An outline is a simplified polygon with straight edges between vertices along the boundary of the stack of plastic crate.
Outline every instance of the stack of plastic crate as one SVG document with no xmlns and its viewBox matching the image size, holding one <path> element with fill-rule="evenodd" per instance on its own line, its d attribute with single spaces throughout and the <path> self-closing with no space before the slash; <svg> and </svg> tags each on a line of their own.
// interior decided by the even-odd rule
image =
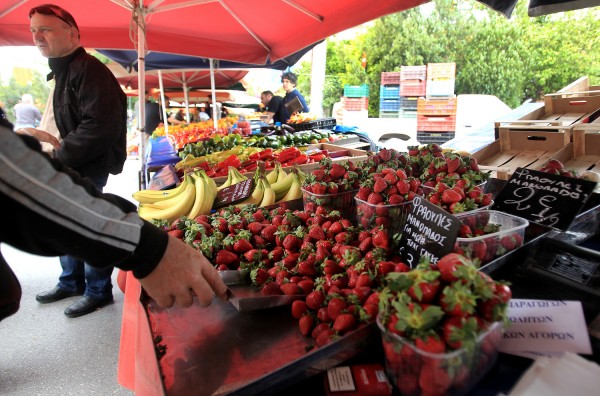
<svg viewBox="0 0 600 396">
<path fill-rule="evenodd" d="M 369 84 L 365 84 L 357 86 L 344 85 L 344 96 L 342 97 L 343 113 L 342 117 L 345 124 L 347 124 L 346 120 L 354 120 L 368 118 Z"/>
<path fill-rule="evenodd" d="M 456 117 L 457 101 L 456 97 L 430 99 L 422 97 L 418 99 L 417 108 L 417 139 L 421 144 L 436 143 L 441 144 L 455 137 Z"/>
<path fill-rule="evenodd" d="M 456 106 L 457 102 L 454 92 L 454 88 L 456 67 L 455 63 L 429 63 L 427 66 L 426 98 L 419 98 L 417 106 L 417 139 L 421 144 L 434 143 L 443 143 L 455 137 L 456 121 Z"/>
<path fill-rule="evenodd" d="M 456 65 L 453 61 L 452 63 L 428 63 L 427 68 L 426 97 L 429 98 L 435 98 L 439 97 L 445 99 L 454 95 L 456 69 Z"/>
<path fill-rule="evenodd" d="M 425 96 L 426 92 L 427 65 L 417 65 L 415 66 L 401 66 L 400 97 L 401 95 L 401 118 L 416 118 L 417 104 L 418 97 Z"/>
<path fill-rule="evenodd" d="M 382 72 L 381 75 L 380 98 L 379 114 L 380 118 L 398 118 L 400 110 L 400 72 Z"/>
</svg>

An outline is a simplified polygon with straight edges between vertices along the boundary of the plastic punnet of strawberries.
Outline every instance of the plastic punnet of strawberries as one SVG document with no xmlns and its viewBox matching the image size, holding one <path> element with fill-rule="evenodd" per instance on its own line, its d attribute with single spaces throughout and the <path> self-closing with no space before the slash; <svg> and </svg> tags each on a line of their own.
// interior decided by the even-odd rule
<svg viewBox="0 0 600 396">
<path fill-rule="evenodd" d="M 439 260 L 436 266 L 422 261 L 414 270 L 404 273 L 393 273 L 386 276 L 386 287 L 379 292 L 380 302 L 377 322 L 381 330 L 386 363 L 386 372 L 390 380 L 403 395 L 442 394 L 464 394 L 485 374 L 494 363 L 497 355 L 497 348 L 507 321 L 507 305 L 512 295 L 508 284 L 494 281 L 487 275 L 477 270 L 470 260 L 456 253 L 450 253 Z"/>
<path fill-rule="evenodd" d="M 354 214 L 354 206 L 353 197 L 356 190 L 358 189 L 362 172 L 356 164 L 350 160 L 343 162 L 334 162 L 329 158 L 323 158 L 319 163 L 319 167 L 308 174 L 302 186 L 303 193 L 304 207 L 306 211 L 314 213 L 317 207 L 323 207 L 329 210 L 339 210 L 345 218 L 351 218 Z"/>
<path fill-rule="evenodd" d="M 406 175 L 405 170 L 385 167 L 370 177 L 362 183 L 355 197 L 357 213 L 357 222 L 366 229 L 375 226 L 381 226 L 390 229 L 393 234 L 402 230 L 406 216 L 411 210 L 410 204 L 416 195 L 423 195 L 420 179 Z"/>
</svg>

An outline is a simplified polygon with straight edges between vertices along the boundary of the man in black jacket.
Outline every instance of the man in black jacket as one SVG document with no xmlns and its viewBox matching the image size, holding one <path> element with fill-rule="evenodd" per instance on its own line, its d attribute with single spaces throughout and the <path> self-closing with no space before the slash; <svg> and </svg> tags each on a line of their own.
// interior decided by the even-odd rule
<svg viewBox="0 0 600 396">
<path fill-rule="evenodd" d="M 126 97 L 110 70 L 96 58 L 88 54 L 79 43 L 79 29 L 73 17 L 66 11 L 56 5 L 46 4 L 31 9 L 29 16 L 33 41 L 43 56 L 47 57 L 51 71 L 48 77 L 54 79 L 55 85 L 51 99 L 54 118 L 62 140 L 55 152 L 56 158 L 89 180 L 101 191 L 107 181 L 109 174 L 121 173 L 126 156 Z M 113 267 L 96 268 L 73 256 L 61 256 L 60 260 L 63 271 L 55 288 L 37 295 L 36 299 L 41 303 L 49 303 L 73 296 L 83 295 L 65 310 L 65 316 L 74 317 L 84 315 L 113 302 L 111 276 Z M 39 138 L 40 132 L 30 131 L 32 135 Z"/>
<path fill-rule="evenodd" d="M 3 209 L 4 226 L 0 228 L 0 242 L 9 244 L 23 251 L 44 256 L 71 255 L 79 258 L 98 268 L 115 266 L 124 270 L 131 270 L 149 296 L 164 308 L 175 304 L 181 307 L 189 307 L 196 296 L 201 307 L 210 305 L 215 295 L 222 299 L 227 299 L 227 289 L 213 265 L 197 250 L 168 234 L 163 230 L 140 218 L 136 212 L 136 206 L 124 198 L 109 194 L 102 194 L 88 179 L 84 179 L 56 159 L 52 159 L 42 152 L 39 142 L 28 136 L 20 136 L 12 132 L 12 128 L 5 119 L 0 120 L 0 205 Z M 18 281 L 0 253 L 0 321 L 18 311 L 21 294 L 21 289 Z"/>
</svg>

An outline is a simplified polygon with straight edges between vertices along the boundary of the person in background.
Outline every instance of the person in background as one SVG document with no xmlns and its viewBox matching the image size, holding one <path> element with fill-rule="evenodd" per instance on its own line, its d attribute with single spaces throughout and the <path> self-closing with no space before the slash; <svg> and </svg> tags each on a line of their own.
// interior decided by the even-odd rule
<svg viewBox="0 0 600 396">
<path fill-rule="evenodd" d="M 38 123 L 42 120 L 42 115 L 40 111 L 33 103 L 33 99 L 32 95 L 26 93 L 22 95 L 21 102 L 14 105 L 15 122 L 14 129 L 29 128 L 34 128 L 40 124 Z"/>
<path fill-rule="evenodd" d="M 208 113 L 207 112 L 207 107 L 205 103 L 201 103 L 199 108 L 198 109 L 198 115 L 199 121 L 206 121 L 210 120 L 210 117 Z"/>
<path fill-rule="evenodd" d="M 276 122 L 284 123 L 288 120 L 283 118 L 283 98 L 279 96 L 274 95 L 272 91 L 268 90 L 261 93 L 261 102 L 265 108 L 265 112 L 267 116 L 267 123 Z"/>
<path fill-rule="evenodd" d="M 101 192 L 110 174 L 120 174 L 126 159 L 127 112 L 126 97 L 114 75 L 102 62 L 90 55 L 80 45 L 80 33 L 76 22 L 71 14 L 56 5 L 45 4 L 32 8 L 29 13 L 30 29 L 34 42 L 43 56 L 47 58 L 51 71 L 50 76 L 55 82 L 51 108 L 56 126 L 62 139 L 55 152 L 55 157 L 65 165 L 86 178 Z M 74 256 L 64 255 L 60 257 L 62 269 L 58 284 L 52 289 L 38 294 L 35 299 L 41 303 L 50 303 L 74 296 L 82 296 L 64 310 L 66 316 L 73 318 L 85 315 L 113 302 L 111 275 L 113 270 L 112 265 L 97 264 L 93 266 L 81 259 L 90 255 L 78 251 L 81 247 L 64 248 L 54 252 L 65 253 L 78 252 Z M 32 128 L 26 129 L 40 140 L 45 141 L 44 135 Z M 98 258 L 103 255 L 97 250 Z"/>
<path fill-rule="evenodd" d="M 185 123 L 185 115 L 183 109 L 179 108 L 176 112 L 173 113 L 169 116 L 168 121 L 171 125 L 180 125 Z"/>
<path fill-rule="evenodd" d="M 283 119 L 282 123 L 286 122 L 290 119 L 291 115 L 288 105 L 296 98 L 297 98 L 302 106 L 301 112 L 307 113 L 310 111 L 302 94 L 295 88 L 297 84 L 297 76 L 292 72 L 284 72 L 281 78 L 282 84 L 286 94 L 283 100 L 283 107 L 282 114 L 281 118 Z"/>
<path fill-rule="evenodd" d="M 149 139 L 152 134 L 157 127 L 162 123 L 162 115 L 160 107 L 158 102 L 152 100 L 150 96 L 147 95 L 144 110 L 145 116 L 145 120 L 144 131 L 140 131 L 141 133 L 140 138 L 143 139 L 144 154 L 148 152 L 150 148 L 150 143 Z M 135 116 L 139 124 L 139 105 L 136 105 L 136 116 Z"/>
<path fill-rule="evenodd" d="M 215 268 L 200 252 L 138 216 L 134 204 L 119 196 L 101 193 L 89 179 L 85 179 L 58 160 L 42 152 L 39 142 L 31 136 L 21 136 L 12 132 L 12 125 L 4 118 L 0 118 L 0 182 L 0 204 L 4 209 L 6 220 L 0 230 L 0 241 L 32 254 L 47 256 L 66 255 L 80 259 L 101 270 L 115 266 L 123 270 L 131 270 L 146 292 L 159 306 L 169 307 L 175 304 L 181 307 L 190 307 L 196 297 L 201 307 L 210 305 L 215 295 L 226 301 L 228 291 Z M 21 285 L 0 252 L 0 321 L 18 311 L 21 298 Z"/>
</svg>

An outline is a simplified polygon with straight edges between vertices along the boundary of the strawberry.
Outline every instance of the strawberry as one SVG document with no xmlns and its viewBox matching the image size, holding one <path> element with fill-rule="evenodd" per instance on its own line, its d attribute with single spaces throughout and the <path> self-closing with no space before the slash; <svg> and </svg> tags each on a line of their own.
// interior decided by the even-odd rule
<svg viewBox="0 0 600 396">
<path fill-rule="evenodd" d="M 442 197 L 441 195 L 442 202 L 448 205 L 450 205 L 457 202 L 461 202 L 462 198 L 461 196 L 457 191 L 450 189 L 442 191 Z"/>
<path fill-rule="evenodd" d="M 302 242 L 298 236 L 291 234 L 287 234 L 283 240 L 283 248 L 290 251 L 295 251 L 300 247 Z"/>
<path fill-rule="evenodd" d="M 246 227 L 246 229 L 250 231 L 253 235 L 260 235 L 261 232 L 264 227 L 263 224 L 262 224 L 258 222 L 250 222 Z"/>
<path fill-rule="evenodd" d="M 334 180 L 343 178 L 346 173 L 346 169 L 342 165 L 335 163 L 333 163 L 329 172 L 329 174 Z"/>
<path fill-rule="evenodd" d="M 460 157 L 456 156 L 454 156 L 450 158 L 446 158 L 447 169 L 447 173 L 453 173 L 459 168 L 461 164 Z"/>
<path fill-rule="evenodd" d="M 472 265 L 464 256 L 455 253 L 451 253 L 444 256 L 438 260 L 437 265 L 441 280 L 447 283 L 453 282 L 459 279 L 456 270 L 461 266 L 468 265 Z"/>
<path fill-rule="evenodd" d="M 329 317 L 333 320 L 335 320 L 339 314 L 340 315 L 347 307 L 347 305 L 344 300 L 340 298 L 334 297 L 328 302 L 327 307 L 327 312 Z"/>
<path fill-rule="evenodd" d="M 240 253 L 244 253 L 254 248 L 253 247 L 252 245 L 248 240 L 244 239 L 237 239 L 239 240 L 235 241 L 233 247 L 234 251 Z"/>
<path fill-rule="evenodd" d="M 521 245 L 521 239 L 519 234 L 513 234 L 511 235 L 507 235 L 501 238 L 500 240 L 500 244 L 502 247 L 508 251 L 513 250 Z"/>
<path fill-rule="evenodd" d="M 322 306 L 325 301 L 325 296 L 323 292 L 319 290 L 316 290 L 309 293 L 306 298 L 306 303 L 309 308 L 316 311 L 317 310 Z"/>
<path fill-rule="evenodd" d="M 176 230 L 171 230 L 167 232 L 170 235 L 174 237 L 179 239 L 183 239 L 185 234 L 184 230 L 178 229 L 174 229 Z"/>
<path fill-rule="evenodd" d="M 335 335 L 335 331 L 334 330 L 329 328 L 329 329 L 319 332 L 316 338 L 315 339 L 315 344 L 319 347 L 323 346 L 327 344 L 332 341 Z"/>
<path fill-rule="evenodd" d="M 311 279 L 304 279 L 300 281 L 299 280 L 298 285 L 302 294 L 307 295 L 313 290 L 314 286 L 314 281 Z"/>
<path fill-rule="evenodd" d="M 284 283 L 280 285 L 280 289 L 284 295 L 298 295 L 302 294 L 301 291 L 300 287 L 295 283 Z"/>
<path fill-rule="evenodd" d="M 341 334 L 343 334 L 356 328 L 357 326 L 357 322 L 356 318 L 352 315 L 347 313 L 343 313 L 334 318 L 333 330 Z"/>
<path fill-rule="evenodd" d="M 326 239 L 325 238 L 325 234 L 322 228 L 318 225 L 314 225 L 310 227 L 308 231 L 308 235 L 313 239 L 317 241 Z"/>
<path fill-rule="evenodd" d="M 464 317 L 474 314 L 477 305 L 476 298 L 471 291 L 470 288 L 460 282 L 456 282 L 446 286 L 443 290 L 440 300 L 440 305 L 446 314 L 453 317 Z"/>
<path fill-rule="evenodd" d="M 321 322 L 314 327 L 311 333 L 311 337 L 315 339 L 316 339 L 319 334 L 324 331 L 329 332 L 330 328 L 330 325 L 327 323 L 329 322 Z"/>
<path fill-rule="evenodd" d="M 512 297 L 512 292 L 510 288 L 507 284 L 501 283 L 496 283 L 495 288 L 495 295 L 500 299 L 501 303 L 508 303 L 508 302 Z"/>
<path fill-rule="evenodd" d="M 315 320 L 313 316 L 309 315 L 303 315 L 299 320 L 299 325 L 300 331 L 303 336 L 308 336 L 311 332 L 313 329 L 315 322 Z"/>
<path fill-rule="evenodd" d="M 220 265 L 224 265 L 228 267 L 235 263 L 239 261 L 238 259 L 238 255 L 232 252 L 222 249 L 217 252 L 215 259 L 215 264 Z"/>
<path fill-rule="evenodd" d="M 264 284 L 268 281 L 272 279 L 269 273 L 263 268 L 254 268 L 250 273 L 250 277 L 254 285 L 260 286 Z"/>
<path fill-rule="evenodd" d="M 368 196 L 367 201 L 369 203 L 375 205 L 381 202 L 384 202 L 384 199 L 381 194 L 374 192 L 373 192 Z"/>
<path fill-rule="evenodd" d="M 420 350 L 428 353 L 435 354 L 443 354 L 446 350 L 446 346 L 443 340 L 442 340 L 436 335 L 425 335 L 427 336 L 420 337 L 415 340 L 415 347 Z"/>
<path fill-rule="evenodd" d="M 388 184 L 386 180 L 382 178 L 380 178 L 376 180 L 373 186 L 373 192 L 378 193 L 382 193 L 388 188 Z"/>
<path fill-rule="evenodd" d="M 296 319 L 300 319 L 307 311 L 307 306 L 305 301 L 301 300 L 296 300 L 292 302 L 291 309 L 292 316 Z"/>
<path fill-rule="evenodd" d="M 277 295 L 281 295 L 282 293 L 279 286 L 274 282 L 268 282 L 264 284 L 260 290 L 260 294 L 264 296 Z"/>
<path fill-rule="evenodd" d="M 420 385 L 422 395 L 446 395 L 451 385 L 451 381 L 447 369 L 436 365 L 432 364 L 430 365 L 424 365 L 419 375 L 419 387 Z"/>
<path fill-rule="evenodd" d="M 477 320 L 473 317 L 468 318 L 455 316 L 456 317 L 450 317 L 445 320 L 442 326 L 443 337 L 446 344 L 452 349 L 459 349 L 463 347 L 469 347 L 474 345 L 477 341 L 478 329 L 478 325 Z"/>
<path fill-rule="evenodd" d="M 378 229 L 380 230 L 376 231 L 374 235 L 373 234 L 372 242 L 375 247 L 382 248 L 387 250 L 390 246 L 390 239 L 387 230 L 382 229 Z"/>
<path fill-rule="evenodd" d="M 552 169 L 560 171 L 564 169 L 564 165 L 560 161 L 555 159 L 552 159 L 548 161 L 544 166 L 546 168 Z"/>
</svg>

